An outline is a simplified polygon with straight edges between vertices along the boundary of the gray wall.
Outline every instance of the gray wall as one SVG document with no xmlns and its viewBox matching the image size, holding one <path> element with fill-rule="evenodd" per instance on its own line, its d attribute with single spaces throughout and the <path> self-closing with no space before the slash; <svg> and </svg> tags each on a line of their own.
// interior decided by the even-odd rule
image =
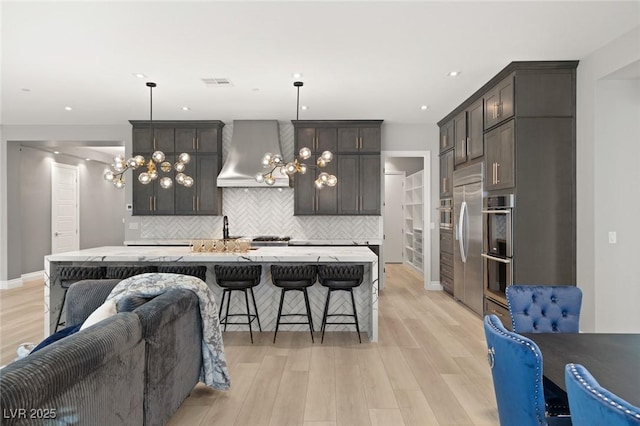
<svg viewBox="0 0 640 426">
<path fill-rule="evenodd" d="M 638 137 L 637 90 L 632 82 L 617 82 L 605 81 L 610 74 L 640 60 L 640 26 L 632 31 L 582 59 L 577 72 L 577 284 L 583 291 L 583 303 L 581 319 L 581 329 L 588 332 L 601 331 L 640 331 L 637 302 L 640 285 L 637 272 L 637 242 L 640 237 L 640 226 L 638 219 Z M 618 231 L 618 245 L 608 245 L 607 231 Z M 624 209 L 630 213 L 615 212 Z M 630 221 L 626 214 L 634 215 Z"/>
<path fill-rule="evenodd" d="M 21 270 L 21 274 L 44 270 L 43 257 L 51 252 L 51 164 L 54 162 L 78 166 L 79 174 L 79 187 L 80 249 L 109 245 L 122 245 L 124 238 L 123 218 L 125 210 L 125 194 L 103 181 L 102 175 L 106 165 L 65 156 L 52 154 L 36 149 L 22 147 L 20 153 L 20 178 L 19 182 L 20 212 Z"/>
</svg>

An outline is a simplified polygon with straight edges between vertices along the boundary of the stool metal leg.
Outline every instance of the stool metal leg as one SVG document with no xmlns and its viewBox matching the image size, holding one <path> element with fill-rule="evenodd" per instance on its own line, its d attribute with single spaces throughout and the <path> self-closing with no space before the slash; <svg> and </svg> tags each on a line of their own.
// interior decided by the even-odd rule
<svg viewBox="0 0 640 426">
<path fill-rule="evenodd" d="M 226 295 L 226 289 L 223 289 L 223 291 L 221 303 L 219 311 L 219 320 L 220 324 L 223 324 L 223 320 L 222 313 L 224 305 L 224 299 Z"/>
<path fill-rule="evenodd" d="M 287 290 L 283 288 L 281 291 L 281 296 L 279 306 L 275 331 L 273 341 L 274 344 L 276 342 L 276 338 L 280 322 L 281 314 L 283 306 L 284 297 Z"/>
<path fill-rule="evenodd" d="M 251 342 L 253 345 L 252 328 L 251 322 L 252 322 L 250 311 L 248 295 L 246 289 L 242 289 L 245 296 L 246 307 L 247 311 L 247 316 L 250 333 Z"/>
<path fill-rule="evenodd" d="M 254 306 L 255 314 L 258 324 L 259 328 L 259 331 L 262 332 L 260 321 L 258 313 L 257 306 L 254 295 L 253 288 L 249 288 L 250 291 Z"/>
<path fill-rule="evenodd" d="M 322 329 L 321 342 L 322 344 L 323 342 L 326 325 L 327 318 L 329 305 L 330 301 L 331 289 L 328 289 L 327 299 L 326 300 L 321 331 Z"/>
<path fill-rule="evenodd" d="M 226 331 L 228 320 L 229 313 L 230 299 L 232 291 L 233 290 L 227 289 L 225 289 L 225 292 L 228 294 L 227 299 L 226 313 L 225 318 L 224 329 L 225 333 Z"/>
<path fill-rule="evenodd" d="M 349 290 L 351 297 L 355 322 L 356 329 L 358 334 L 359 342 L 362 343 L 361 340 L 357 313 L 355 301 L 352 288 L 349 289 Z"/>
<path fill-rule="evenodd" d="M 314 343 L 314 338 L 313 334 L 314 330 L 313 323 L 308 295 L 306 287 L 302 289 L 303 293 L 307 312 L 307 317 L 309 324 L 311 337 L 312 339 L 312 343 Z"/>
<path fill-rule="evenodd" d="M 67 293 L 67 288 L 64 288 L 64 290 L 63 297 L 61 305 L 60 310 L 57 317 L 56 326 L 55 332 L 57 332 L 59 327 L 61 324 L 61 319 L 63 311 L 65 308 L 65 304 Z M 65 320 L 65 324 L 66 326 L 66 322 Z"/>
</svg>

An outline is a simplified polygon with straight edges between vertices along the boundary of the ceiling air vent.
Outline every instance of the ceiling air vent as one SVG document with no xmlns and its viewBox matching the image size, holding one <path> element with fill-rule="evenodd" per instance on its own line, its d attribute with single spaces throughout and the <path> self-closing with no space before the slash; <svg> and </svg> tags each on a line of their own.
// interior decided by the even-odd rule
<svg viewBox="0 0 640 426">
<path fill-rule="evenodd" d="M 207 87 L 229 87 L 233 86 L 232 82 L 227 78 L 202 78 L 202 80 Z"/>
</svg>

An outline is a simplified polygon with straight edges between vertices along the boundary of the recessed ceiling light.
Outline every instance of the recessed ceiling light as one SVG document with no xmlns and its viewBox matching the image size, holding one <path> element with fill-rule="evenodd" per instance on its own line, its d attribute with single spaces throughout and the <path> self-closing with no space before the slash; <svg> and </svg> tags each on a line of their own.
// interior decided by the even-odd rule
<svg viewBox="0 0 640 426">
<path fill-rule="evenodd" d="M 67 106 L 63 108 L 67 111 L 71 111 L 72 109 L 72 107 Z"/>
<path fill-rule="evenodd" d="M 91 159 L 89 158 L 85 158 L 86 161 L 91 161 Z"/>
<path fill-rule="evenodd" d="M 31 90 L 27 88 L 22 88 L 21 91 L 24 92 L 30 92 Z"/>
<path fill-rule="evenodd" d="M 453 77 L 460 75 L 462 73 L 459 71 L 452 71 L 448 73 L 448 76 Z"/>
<path fill-rule="evenodd" d="M 190 109 L 191 108 L 187 106 L 183 106 L 181 109 L 184 111 L 189 111 Z"/>
<path fill-rule="evenodd" d="M 131 75 L 133 75 L 138 78 L 143 79 L 141 78 L 145 78 L 148 77 L 144 74 L 140 73 L 134 73 Z"/>
<path fill-rule="evenodd" d="M 419 108 L 422 110 L 426 110 L 430 107 L 427 105 L 423 105 Z"/>
<path fill-rule="evenodd" d="M 260 88 L 256 88 L 258 87 L 250 89 L 255 92 L 259 92 L 260 90 Z"/>
<path fill-rule="evenodd" d="M 303 74 L 301 73 L 293 73 L 292 76 L 293 78 L 298 79 L 303 77 Z"/>
<path fill-rule="evenodd" d="M 60 154 L 60 152 L 58 151 L 53 151 L 53 153 L 57 155 L 58 154 Z"/>
<path fill-rule="evenodd" d="M 299 107 L 303 110 L 307 110 L 308 108 L 308 107 L 303 105 L 304 106 Z"/>
</svg>

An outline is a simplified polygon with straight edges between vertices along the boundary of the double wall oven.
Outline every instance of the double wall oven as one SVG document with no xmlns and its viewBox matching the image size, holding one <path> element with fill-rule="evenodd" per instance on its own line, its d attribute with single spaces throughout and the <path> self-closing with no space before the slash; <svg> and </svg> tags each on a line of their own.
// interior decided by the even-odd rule
<svg viewBox="0 0 640 426">
<path fill-rule="evenodd" d="M 484 263 L 484 291 L 485 297 L 506 306 L 506 287 L 512 285 L 513 275 L 512 269 L 513 263 L 513 254 L 512 221 L 514 206 L 514 194 L 491 196 L 485 197 L 483 201 L 483 250 L 482 255 Z"/>
</svg>

